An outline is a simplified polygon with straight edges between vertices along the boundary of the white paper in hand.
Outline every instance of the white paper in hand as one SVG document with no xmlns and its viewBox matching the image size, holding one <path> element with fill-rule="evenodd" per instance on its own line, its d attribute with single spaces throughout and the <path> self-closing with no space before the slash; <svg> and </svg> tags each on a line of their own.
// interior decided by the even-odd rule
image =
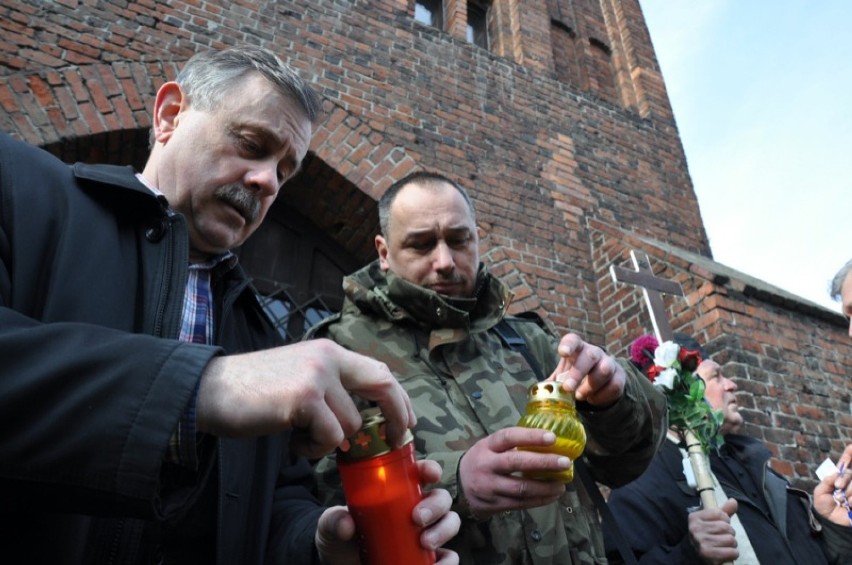
<svg viewBox="0 0 852 565">
<path fill-rule="evenodd" d="M 828 476 L 838 473 L 838 469 L 835 464 L 830 458 L 826 458 L 820 465 L 815 472 L 817 476 L 820 481 L 824 480 Z"/>
</svg>

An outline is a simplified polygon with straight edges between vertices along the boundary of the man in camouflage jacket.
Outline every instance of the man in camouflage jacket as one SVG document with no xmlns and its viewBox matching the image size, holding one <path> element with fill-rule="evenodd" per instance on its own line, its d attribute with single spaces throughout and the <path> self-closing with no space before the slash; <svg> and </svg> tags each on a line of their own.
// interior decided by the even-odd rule
<svg viewBox="0 0 852 565">
<path fill-rule="evenodd" d="M 346 347 L 385 362 L 410 395 L 419 419 L 414 431 L 416 452 L 441 462 L 444 472 L 440 485 L 454 496 L 454 509 L 464 518 L 460 534 L 447 545 L 459 553 L 462 563 L 483 564 L 605 563 L 600 526 L 594 504 L 578 480 L 569 484 L 521 478 L 518 471 L 533 469 L 560 470 L 572 464 L 563 456 L 515 450 L 518 445 L 547 445 L 554 440 L 549 432 L 515 427 L 525 406 L 527 389 L 538 379 L 535 371 L 520 352 L 506 347 L 493 328 L 504 318 L 513 294 L 480 264 L 473 206 L 464 189 L 440 175 L 417 172 L 393 185 L 378 204 L 383 234 L 376 237 L 380 259 L 343 280 L 346 298 L 342 312 L 313 328 L 310 337 L 327 337 Z M 583 457 L 596 480 L 611 487 L 622 485 L 639 476 L 652 459 L 666 427 L 665 399 L 628 363 L 620 363 L 571 333 L 559 342 L 534 322 L 515 318 L 511 325 L 523 337 L 540 370 L 572 382 L 580 416 L 589 437 Z M 320 461 L 316 468 L 321 499 L 340 501 L 341 493 L 333 456 Z"/>
</svg>

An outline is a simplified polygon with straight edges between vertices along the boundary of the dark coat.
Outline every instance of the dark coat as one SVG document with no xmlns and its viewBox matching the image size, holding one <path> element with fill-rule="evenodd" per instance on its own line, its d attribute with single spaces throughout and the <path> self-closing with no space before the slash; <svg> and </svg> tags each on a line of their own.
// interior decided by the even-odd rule
<svg viewBox="0 0 852 565">
<path fill-rule="evenodd" d="M 843 563 L 834 559 L 829 560 L 826 555 L 832 555 L 832 541 L 826 535 L 838 530 L 815 522 L 810 512 L 807 494 L 789 487 L 786 481 L 768 467 L 769 451 L 757 440 L 743 436 L 727 435 L 726 440 L 726 457 L 735 457 L 752 480 L 744 484 L 755 484 L 756 492 L 744 492 L 731 472 L 717 455 L 711 456 L 711 468 L 728 495 L 738 501 L 738 515 L 760 562 L 775 565 L 797 565 Z M 612 492 L 608 503 L 628 544 L 633 550 L 640 563 L 681 564 L 702 563 L 690 542 L 688 534 L 688 509 L 701 506 L 699 496 L 686 482 L 682 468 L 683 457 L 676 445 L 667 440 L 648 470 L 637 480 Z M 610 558 L 617 558 L 612 532 L 604 531 Z"/>
<path fill-rule="evenodd" d="M 168 442 L 210 359 L 216 355 L 257 350 L 275 345 L 278 339 L 252 293 L 247 276 L 237 267 L 214 277 L 218 347 L 177 342 L 187 271 L 189 245 L 185 220 L 139 182 L 130 168 L 63 164 L 50 155 L 0 134 L 0 533 L 5 555 L 33 556 L 28 562 L 141 562 L 159 559 L 159 545 L 174 524 L 202 536 L 197 547 L 210 547 L 215 530 L 215 553 L 219 563 L 259 563 L 286 550 L 295 563 L 311 561 L 313 536 L 320 509 L 303 486 L 311 471 L 305 462 L 291 459 L 286 435 L 250 440 L 204 441 L 197 472 L 163 463 Z M 187 508 L 209 525 L 207 537 L 201 524 L 184 518 Z"/>
</svg>

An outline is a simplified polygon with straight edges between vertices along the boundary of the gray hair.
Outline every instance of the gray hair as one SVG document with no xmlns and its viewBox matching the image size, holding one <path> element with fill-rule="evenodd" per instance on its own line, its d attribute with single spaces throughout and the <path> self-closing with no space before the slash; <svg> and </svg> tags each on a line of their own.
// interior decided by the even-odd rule
<svg viewBox="0 0 852 565">
<path fill-rule="evenodd" d="M 300 108 L 312 124 L 316 124 L 322 112 L 321 98 L 296 72 L 272 52 L 264 48 L 249 46 L 241 46 L 217 50 L 209 50 L 198 53 L 189 59 L 176 77 L 176 81 L 181 87 L 191 105 L 202 111 L 209 111 L 218 107 L 229 90 L 233 86 L 249 72 L 259 72 L 283 94 L 298 104 Z M 153 146 L 153 129 L 150 140 Z"/>
<path fill-rule="evenodd" d="M 852 259 L 850 259 L 835 275 L 831 281 L 829 293 L 832 299 L 839 302 L 841 299 L 841 289 L 845 280 L 852 272 Z"/>
<path fill-rule="evenodd" d="M 467 204 L 472 221 L 476 224 L 476 217 L 474 205 L 467 191 L 457 183 L 438 173 L 420 171 L 408 175 L 392 184 L 379 199 L 378 208 L 381 233 L 387 238 L 390 222 L 390 209 L 399 192 L 405 187 L 411 184 L 418 184 L 425 187 L 436 187 L 442 184 L 447 184 L 453 187 L 460 193 Z"/>
</svg>

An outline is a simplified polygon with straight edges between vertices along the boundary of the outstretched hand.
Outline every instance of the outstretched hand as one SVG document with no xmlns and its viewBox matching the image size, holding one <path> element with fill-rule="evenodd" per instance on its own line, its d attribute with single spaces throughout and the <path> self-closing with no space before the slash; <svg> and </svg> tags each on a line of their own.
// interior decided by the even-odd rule
<svg viewBox="0 0 852 565">
<path fill-rule="evenodd" d="M 576 399 L 598 407 L 606 407 L 612 405 L 623 395 L 626 379 L 624 370 L 613 357 L 606 354 L 601 348 L 584 342 L 577 334 L 569 333 L 562 338 L 558 347 L 558 352 L 561 358 L 556 368 L 547 380 L 562 381 L 565 389 L 574 391 Z"/>
<path fill-rule="evenodd" d="M 294 451 L 308 457 L 319 457 L 329 452 L 360 428 L 361 418 L 349 392 L 377 403 L 386 419 L 388 439 L 393 445 L 399 445 L 406 430 L 415 424 L 415 417 L 409 397 L 385 364 L 347 350 L 331 341 L 321 339 L 250 353 L 214 358 L 204 372 L 199 388 L 197 403 L 197 430 L 216 435 L 246 437 L 271 434 L 287 429 L 294 429 L 292 442 Z"/>
<path fill-rule="evenodd" d="M 478 518 L 485 518 L 499 512 L 542 506 L 556 501 L 566 488 L 560 481 L 548 481 L 524 478 L 513 474 L 522 471 L 565 471 L 572 463 L 568 458 L 560 455 L 519 450 L 518 447 L 545 446 L 552 445 L 556 438 L 553 433 L 545 430 L 516 427 L 508 427 L 500 430 L 476 442 L 463 456 L 459 465 L 459 481 L 471 513 Z"/>
<path fill-rule="evenodd" d="M 850 526 L 849 510 L 840 503 L 840 494 L 835 495 L 835 489 L 845 494 L 848 504 L 852 507 L 852 469 L 848 469 L 852 461 L 852 443 L 845 448 L 837 463 L 838 467 L 843 472 L 830 475 L 817 484 L 813 493 L 813 500 L 814 509 L 823 517 L 839 525 Z"/>
</svg>

